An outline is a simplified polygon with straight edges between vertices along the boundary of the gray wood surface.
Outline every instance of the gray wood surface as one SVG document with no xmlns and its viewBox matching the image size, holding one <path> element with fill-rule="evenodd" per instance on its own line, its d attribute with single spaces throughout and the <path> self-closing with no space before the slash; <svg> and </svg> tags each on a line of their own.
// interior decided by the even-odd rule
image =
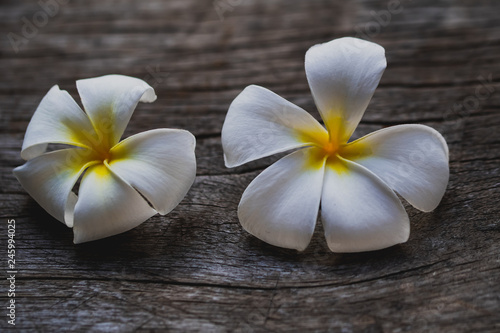
<svg viewBox="0 0 500 333">
<path fill-rule="evenodd" d="M 293 331 L 366 332 L 500 332 L 500 164 L 500 1 L 374 1 L 222 0 L 76 1 L 58 0 L 58 6 L 45 9 L 36 1 L 3 0 L 0 5 L 0 253 L 3 258 L 0 289 L 0 330 L 12 329 L 8 323 L 7 220 L 16 220 L 16 330 L 52 332 L 73 331 L 116 332 L 170 330 L 175 331 L 238 332 Z M 422 123 L 436 128 L 446 137 L 450 150 L 450 183 L 440 206 L 433 213 L 422 213 L 405 204 L 412 222 L 409 242 L 382 251 L 354 254 L 330 254 L 319 224 L 309 247 L 302 253 L 270 246 L 244 232 L 237 219 L 236 210 L 242 192 L 252 179 L 279 157 L 266 158 L 231 170 L 224 167 L 219 133 L 230 102 L 246 85 L 259 83 L 318 116 L 306 80 L 303 65 L 305 51 L 312 45 L 343 36 L 359 36 L 385 46 L 389 66 L 356 133 L 356 137 L 386 126 L 404 123 Z M 157 102 L 138 106 L 125 135 L 160 127 L 185 128 L 197 136 L 198 177 L 183 202 L 166 217 L 155 216 L 134 230 L 112 238 L 75 246 L 72 242 L 72 231 L 53 219 L 28 196 L 13 177 L 11 169 L 23 163 L 19 155 L 25 129 L 38 103 L 52 85 L 58 84 L 78 99 L 74 80 L 113 73 L 141 77 L 156 88 Z M 21 38 L 11 43 L 9 32 Z"/>
</svg>

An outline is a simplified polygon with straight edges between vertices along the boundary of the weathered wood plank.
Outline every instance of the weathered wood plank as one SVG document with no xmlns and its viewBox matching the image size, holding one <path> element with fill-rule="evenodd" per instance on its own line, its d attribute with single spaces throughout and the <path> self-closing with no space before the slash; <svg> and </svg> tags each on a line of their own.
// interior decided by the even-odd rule
<svg viewBox="0 0 500 333">
<path fill-rule="evenodd" d="M 355 1 L 192 1 L 72 1 L 61 6 L 16 53 L 6 35 L 11 32 L 21 35 L 25 18 L 29 21 L 42 10 L 38 2 L 6 0 L 0 6 L 0 72 L 0 245 L 6 250 L 8 218 L 17 220 L 16 328 L 26 331 L 154 331 L 166 328 L 175 331 L 210 331 L 451 332 L 469 331 L 492 332 L 500 330 L 500 249 L 500 208 L 497 201 L 500 196 L 500 21 L 500 3 L 493 1 L 400 1 L 400 11 L 380 22 L 380 12 L 388 9 L 389 2 L 361 0 Z M 318 116 L 306 80 L 303 65 L 305 51 L 314 44 L 342 36 L 360 36 L 360 30 L 385 47 L 389 66 L 355 136 L 400 123 L 422 123 L 438 129 L 449 142 L 451 175 L 448 190 L 439 207 L 433 213 L 422 213 L 405 204 L 413 226 L 409 242 L 382 251 L 354 254 L 330 254 L 319 223 L 309 247 L 302 253 L 269 246 L 243 231 L 235 214 L 240 197 L 251 180 L 280 156 L 269 157 L 234 169 L 224 168 L 219 134 L 230 102 L 247 85 L 260 83 Z M 72 244 L 72 231 L 50 217 L 22 189 L 12 175 L 12 168 L 23 163 L 19 155 L 24 132 L 37 104 L 52 85 L 58 84 L 78 100 L 75 79 L 117 73 L 143 78 L 157 89 L 157 102 L 139 106 L 124 136 L 159 127 L 187 128 L 197 136 L 198 177 L 188 195 L 177 208 L 165 217 L 156 216 L 132 231 L 111 238 L 77 246 Z M 8 304 L 6 283 L 0 292 L 0 306 Z M 214 4 L 229 6 L 221 21 Z M 0 322 L 2 331 L 10 328 L 5 315 Z"/>
</svg>

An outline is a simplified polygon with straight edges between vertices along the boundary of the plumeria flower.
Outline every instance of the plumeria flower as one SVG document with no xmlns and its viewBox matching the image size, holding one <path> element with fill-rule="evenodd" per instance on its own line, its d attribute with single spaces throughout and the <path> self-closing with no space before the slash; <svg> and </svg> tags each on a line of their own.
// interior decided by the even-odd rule
<svg viewBox="0 0 500 333">
<path fill-rule="evenodd" d="M 36 110 L 28 126 L 20 155 L 28 162 L 14 170 L 14 174 L 29 194 L 49 213 L 58 220 L 73 228 L 75 244 L 90 241 L 124 232 L 137 226 L 157 213 L 166 214 L 178 205 L 194 182 L 196 170 L 194 135 L 184 130 L 172 129 L 155 129 L 131 136 L 124 140 L 120 140 L 138 102 L 152 102 L 156 100 L 155 91 L 145 82 L 135 78 L 118 75 L 110 75 L 101 77 L 79 80 L 77 86 L 85 112 L 77 104 L 68 93 L 57 86 L 52 87 Z M 70 147 L 45 153 L 48 143 L 64 144 Z M 81 176 L 77 195 L 73 190 Z"/>
<path fill-rule="evenodd" d="M 314 231 L 319 209 L 329 249 L 335 252 L 355 252 L 375 250 L 406 242 L 409 236 L 409 218 L 395 191 L 420 211 L 434 210 L 444 194 L 449 179 L 448 148 L 443 137 L 434 129 L 421 125 L 400 125 L 382 129 L 350 142 L 350 138 L 361 119 L 386 66 L 385 50 L 377 44 L 353 38 L 342 38 L 311 47 L 305 55 L 305 68 L 311 91 L 324 123 L 325 128 L 307 112 L 270 91 L 255 85 L 245 88 L 231 104 L 222 131 L 222 141 L 226 166 L 233 167 L 283 151 L 295 150 L 266 169 L 252 181 L 243 194 L 238 209 L 238 217 L 244 229 L 264 241 L 277 246 L 302 250 L 307 247 Z"/>
</svg>

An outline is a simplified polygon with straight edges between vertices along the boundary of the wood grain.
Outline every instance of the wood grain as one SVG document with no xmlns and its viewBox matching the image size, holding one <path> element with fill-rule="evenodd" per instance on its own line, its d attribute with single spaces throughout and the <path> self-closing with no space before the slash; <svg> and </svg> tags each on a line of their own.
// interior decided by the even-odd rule
<svg viewBox="0 0 500 333">
<path fill-rule="evenodd" d="M 21 36 L 26 19 L 32 23 L 42 8 L 37 1 L 4 0 L 0 6 L 0 148 L 0 235 L 1 253 L 7 253 L 7 219 L 17 220 L 16 328 L 25 331 L 56 332 L 62 331 L 121 332 L 177 331 L 234 332 L 302 331 L 356 332 L 500 332 L 500 207 L 498 203 L 500 192 L 500 3 L 496 1 L 400 1 L 399 10 L 383 22 L 378 15 L 389 8 L 389 1 L 257 0 L 58 1 L 59 8 L 16 53 L 7 36 L 10 32 Z M 224 167 L 219 134 L 230 102 L 247 84 L 263 85 L 318 116 L 306 80 L 303 65 L 305 51 L 314 44 L 345 36 L 360 36 L 360 32 L 385 47 L 389 65 L 355 136 L 359 136 L 383 127 L 404 123 L 422 123 L 436 128 L 446 137 L 450 150 L 450 184 L 441 204 L 433 213 L 422 213 L 405 204 L 413 226 L 409 242 L 382 251 L 354 254 L 330 254 L 319 224 L 309 247 L 303 253 L 272 247 L 247 234 L 240 226 L 235 213 L 241 194 L 252 179 L 279 157 L 273 156 L 231 170 Z M 23 190 L 12 175 L 12 168 L 23 163 L 19 154 L 25 129 L 38 103 L 52 85 L 58 84 L 78 99 L 74 80 L 116 72 L 141 78 L 155 87 L 158 101 L 138 107 L 124 135 L 160 127 L 185 128 L 197 136 L 198 177 L 188 195 L 176 209 L 165 217 L 156 216 L 132 231 L 111 238 L 77 246 L 72 244 L 72 231 L 50 217 Z M 0 304 L 5 310 L 8 286 L 4 279 L 0 293 Z M 2 310 L 1 331 L 12 328 Z M 215 7 L 227 8 L 221 19 Z M 5 258 L 2 275 L 7 275 Z"/>
</svg>

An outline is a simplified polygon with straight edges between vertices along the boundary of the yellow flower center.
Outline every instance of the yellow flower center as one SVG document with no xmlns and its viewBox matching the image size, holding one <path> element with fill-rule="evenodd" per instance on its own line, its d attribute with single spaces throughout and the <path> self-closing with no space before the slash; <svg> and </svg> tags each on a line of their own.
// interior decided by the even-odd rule
<svg viewBox="0 0 500 333">
<path fill-rule="evenodd" d="M 81 131 L 75 130 L 75 136 L 74 141 L 80 143 L 80 147 L 88 149 L 86 153 L 82 152 L 82 158 L 84 155 L 91 165 L 108 163 L 112 158 L 112 148 L 114 144 L 112 137 L 112 132 L 108 129 L 103 129 L 103 126 L 95 126 L 93 123 L 94 131 Z M 90 151 L 90 154 L 87 152 Z"/>
<path fill-rule="evenodd" d="M 320 148 L 322 148 L 325 155 L 330 156 L 334 155 L 338 150 L 339 148 L 339 146 L 337 142 L 333 142 L 329 141 Z"/>
<path fill-rule="evenodd" d="M 102 162 L 109 162 L 111 159 L 111 155 L 110 151 L 101 151 L 103 152 L 98 152 L 99 158 Z"/>
<path fill-rule="evenodd" d="M 320 131 L 314 130 L 301 131 L 300 138 L 303 142 L 311 142 L 313 146 L 308 157 L 306 167 L 315 169 L 320 168 L 325 165 L 340 173 L 348 172 L 348 164 L 343 160 L 350 160 L 364 157 L 372 153 L 370 147 L 363 143 L 359 142 L 347 142 L 348 138 L 346 132 L 343 119 L 338 117 L 329 122 L 330 125 L 328 131 L 324 130 Z"/>
</svg>

